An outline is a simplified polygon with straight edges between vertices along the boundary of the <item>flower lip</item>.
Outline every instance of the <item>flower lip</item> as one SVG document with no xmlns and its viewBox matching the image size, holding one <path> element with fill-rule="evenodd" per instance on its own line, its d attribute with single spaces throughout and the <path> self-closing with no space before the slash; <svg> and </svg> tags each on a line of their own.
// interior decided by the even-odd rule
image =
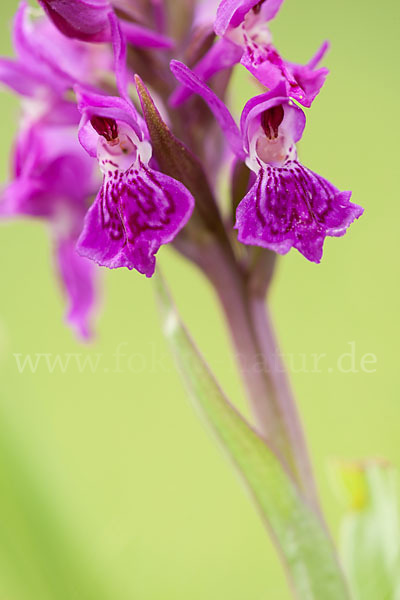
<svg viewBox="0 0 400 600">
<path fill-rule="evenodd" d="M 102 136 L 109 142 L 118 138 L 118 127 L 115 119 L 94 115 L 90 120 L 91 124 L 98 134 Z"/>
</svg>

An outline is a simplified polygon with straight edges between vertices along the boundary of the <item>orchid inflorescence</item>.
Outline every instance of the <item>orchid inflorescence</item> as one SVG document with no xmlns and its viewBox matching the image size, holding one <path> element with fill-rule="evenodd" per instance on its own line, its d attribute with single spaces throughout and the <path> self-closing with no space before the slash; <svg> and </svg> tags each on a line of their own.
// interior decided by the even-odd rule
<svg viewBox="0 0 400 600">
<path fill-rule="evenodd" d="M 155 269 L 155 255 L 163 244 L 172 243 L 190 258 L 212 237 L 230 246 L 249 266 L 252 247 L 260 247 L 263 252 L 284 254 L 294 247 L 310 261 L 320 262 L 325 236 L 342 236 L 350 224 L 362 214 L 362 208 L 350 202 L 351 191 L 342 192 L 299 162 L 295 146 L 303 134 L 306 118 L 301 106 L 310 107 L 323 85 L 328 71 L 317 66 L 329 46 L 325 43 L 305 66 L 285 61 L 273 45 L 269 25 L 279 10 L 282 0 L 209 0 L 165 2 L 161 0 L 39 0 L 41 11 L 22 2 L 15 17 L 13 33 L 16 59 L 0 59 L 0 80 L 22 98 L 22 118 L 13 153 L 13 179 L 3 191 L 0 212 L 3 217 L 26 215 L 43 219 L 50 225 L 60 274 L 69 300 L 68 321 L 83 338 L 90 335 L 89 321 L 95 302 L 95 264 L 111 268 L 126 267 L 151 277 Z M 227 88 L 235 65 L 242 64 L 260 86 L 261 93 L 246 102 L 239 128 L 226 105 Z M 233 219 L 221 217 L 223 207 L 215 201 L 220 176 L 231 163 Z M 135 74 L 140 102 L 132 91 Z"/>
<path fill-rule="evenodd" d="M 265 301 L 278 257 L 295 248 L 310 262 L 320 263 L 326 236 L 341 237 L 364 210 L 350 201 L 351 191 L 342 191 L 298 161 L 297 148 L 306 124 L 304 109 L 310 108 L 325 82 L 328 70 L 318 66 L 329 46 L 326 41 L 305 66 L 284 60 L 273 44 L 269 25 L 281 8 L 282 0 L 40 0 L 35 8 L 22 1 L 15 16 L 13 35 L 16 58 L 0 58 L 0 80 L 22 98 L 21 118 L 12 156 L 12 179 L 0 193 L 0 214 L 4 219 L 19 216 L 36 217 L 48 225 L 54 245 L 57 268 L 68 300 L 67 321 L 82 340 L 91 338 L 91 322 L 96 305 L 98 266 L 113 268 L 127 267 L 151 278 L 155 272 L 157 251 L 168 243 L 201 270 L 215 290 L 226 320 L 254 421 L 250 425 L 225 394 L 182 323 L 160 273 L 156 278 L 156 291 L 165 334 L 193 400 L 241 474 L 277 546 L 298 600 L 350 600 L 348 584 L 325 526 L 297 408 Z M 238 124 L 227 105 L 229 85 L 238 64 L 247 71 L 248 99 Z"/>
</svg>

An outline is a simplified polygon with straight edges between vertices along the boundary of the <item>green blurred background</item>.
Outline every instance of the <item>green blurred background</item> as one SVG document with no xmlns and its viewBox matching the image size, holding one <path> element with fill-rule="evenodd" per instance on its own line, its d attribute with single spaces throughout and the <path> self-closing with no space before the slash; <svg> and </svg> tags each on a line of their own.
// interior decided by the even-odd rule
<svg viewBox="0 0 400 600">
<path fill-rule="evenodd" d="M 104 273 L 103 311 L 98 323 L 98 339 L 90 346 L 80 347 L 62 321 L 64 306 L 53 272 L 51 247 L 43 225 L 22 221 L 1 226 L 0 247 L 2 286 L 0 305 L 0 600 L 173 599 L 288 600 L 289 592 L 275 552 L 238 480 L 190 406 L 161 335 L 151 281 L 125 270 Z M 328 477 L 328 462 L 337 457 L 383 456 L 400 466 L 398 377 L 399 236 L 398 157 L 399 118 L 398 39 L 400 8 L 397 2 L 327 2 L 287 0 L 271 29 L 284 57 L 305 62 L 325 37 L 333 43 L 325 63 L 332 71 L 311 112 L 300 151 L 303 162 L 344 189 L 354 189 L 354 201 L 365 206 L 365 214 L 343 239 L 328 240 L 322 266 L 310 265 L 296 251 L 281 259 L 272 294 L 273 310 L 284 354 L 292 356 L 292 379 L 309 442 L 321 496 L 333 534 L 337 536 L 341 511 Z M 171 250 L 163 249 L 159 256 L 185 320 L 233 400 L 243 407 L 243 394 L 230 354 L 227 334 L 212 292 L 197 272 Z M 94 374 L 87 367 L 82 374 L 72 360 L 65 374 L 57 367 L 52 374 L 42 363 L 36 373 L 18 371 L 15 354 L 78 355 L 100 362 Z M 0 96 L 2 138 L 0 168 L 2 181 L 6 181 L 8 156 L 17 122 L 17 102 L 4 90 Z M 9 32 L 16 1 L 2 0 L 0 53 L 11 54 Z M 238 75 L 233 95 L 237 110 L 250 93 L 246 74 Z M 354 348 L 356 367 L 347 373 L 337 367 L 339 357 Z M 363 355 L 375 354 L 377 365 L 368 364 L 371 374 L 360 369 Z M 326 354 L 318 374 L 312 370 L 312 354 Z M 348 356 L 342 365 L 346 371 L 353 367 Z M 119 349 L 122 355 L 118 369 L 114 355 Z"/>
</svg>

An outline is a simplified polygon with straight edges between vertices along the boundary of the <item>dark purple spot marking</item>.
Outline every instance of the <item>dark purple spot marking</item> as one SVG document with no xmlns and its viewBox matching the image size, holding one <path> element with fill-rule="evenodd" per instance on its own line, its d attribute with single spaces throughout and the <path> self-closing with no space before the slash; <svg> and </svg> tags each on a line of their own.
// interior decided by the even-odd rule
<svg viewBox="0 0 400 600">
<path fill-rule="evenodd" d="M 102 136 L 109 142 L 118 138 L 118 127 L 116 121 L 113 119 L 99 116 L 95 115 L 90 120 L 91 124 L 98 134 Z"/>
<path fill-rule="evenodd" d="M 352 208 L 340 203 L 341 193 L 328 181 L 304 167 L 296 161 L 288 161 L 284 167 L 278 168 L 268 166 L 260 171 L 257 184 L 253 189 L 254 208 L 257 221 L 271 242 L 281 241 L 288 238 L 299 239 L 326 235 L 325 231 L 330 227 L 335 228 L 342 226 L 348 221 Z"/>
<path fill-rule="evenodd" d="M 263 5 L 266 0 L 262 0 L 256 4 L 253 8 L 254 15 L 255 14 L 259 14 L 261 10 L 262 5 Z"/>
<path fill-rule="evenodd" d="M 263 112 L 261 116 L 261 125 L 264 131 L 267 138 L 271 140 L 277 138 L 279 129 L 284 117 L 284 110 L 282 105 L 278 105 L 270 108 Z"/>
<path fill-rule="evenodd" d="M 151 170 L 141 163 L 139 171 L 131 169 L 127 172 L 115 171 L 111 177 L 105 178 L 101 195 L 101 213 L 102 227 L 108 231 L 111 240 L 122 242 L 124 246 L 128 244 L 135 245 L 140 236 L 149 231 L 161 233 L 164 229 L 170 226 L 176 210 L 174 199 L 168 189 L 162 187 Z"/>
</svg>

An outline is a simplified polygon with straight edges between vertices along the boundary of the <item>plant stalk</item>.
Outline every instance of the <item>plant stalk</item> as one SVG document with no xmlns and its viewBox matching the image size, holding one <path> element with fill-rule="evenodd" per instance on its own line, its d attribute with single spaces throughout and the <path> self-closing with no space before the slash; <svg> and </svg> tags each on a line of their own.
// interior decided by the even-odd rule
<svg viewBox="0 0 400 600">
<path fill-rule="evenodd" d="M 297 409 L 272 325 L 271 319 L 265 303 L 265 291 L 256 286 L 249 285 L 248 279 L 233 254 L 219 244 L 213 244 L 193 258 L 211 282 L 217 294 L 226 319 L 234 347 L 235 355 L 248 396 L 255 422 L 256 429 L 276 454 L 292 478 L 304 498 L 317 513 L 321 515 L 313 474 L 302 427 Z"/>
</svg>

